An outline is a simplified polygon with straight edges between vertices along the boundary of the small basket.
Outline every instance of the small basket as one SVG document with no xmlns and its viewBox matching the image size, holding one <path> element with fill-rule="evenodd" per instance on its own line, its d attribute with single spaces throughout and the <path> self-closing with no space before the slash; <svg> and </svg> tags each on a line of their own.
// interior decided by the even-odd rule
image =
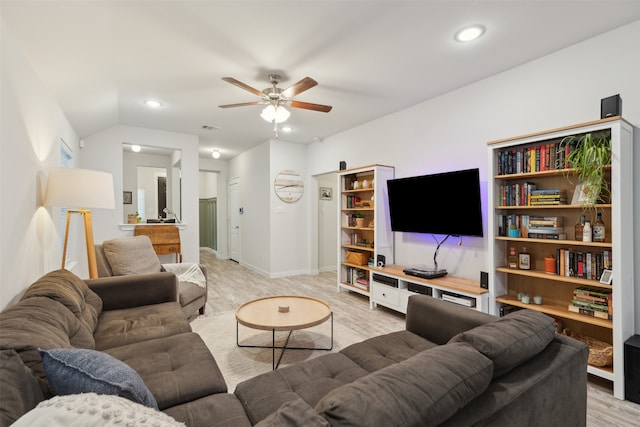
<svg viewBox="0 0 640 427">
<path fill-rule="evenodd" d="M 609 344 L 594 338 L 578 334 L 573 332 L 570 329 L 566 328 L 562 330 L 562 334 L 580 341 L 588 345 L 589 349 L 588 364 L 597 367 L 605 367 L 612 366 L 613 362 L 613 347 Z"/>
<path fill-rule="evenodd" d="M 353 264 L 362 266 L 368 264 L 369 255 L 361 252 L 350 251 L 346 251 L 346 262 Z"/>
</svg>

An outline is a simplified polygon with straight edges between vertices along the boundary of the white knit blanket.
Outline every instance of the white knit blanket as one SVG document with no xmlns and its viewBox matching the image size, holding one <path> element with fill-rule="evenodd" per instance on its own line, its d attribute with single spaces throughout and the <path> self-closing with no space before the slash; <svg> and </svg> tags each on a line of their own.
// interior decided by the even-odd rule
<svg viewBox="0 0 640 427">
<path fill-rule="evenodd" d="M 193 283 L 201 287 L 206 288 L 206 278 L 202 271 L 197 263 L 169 263 L 165 264 L 162 264 L 165 270 L 175 274 L 180 282 L 188 282 Z"/>
</svg>

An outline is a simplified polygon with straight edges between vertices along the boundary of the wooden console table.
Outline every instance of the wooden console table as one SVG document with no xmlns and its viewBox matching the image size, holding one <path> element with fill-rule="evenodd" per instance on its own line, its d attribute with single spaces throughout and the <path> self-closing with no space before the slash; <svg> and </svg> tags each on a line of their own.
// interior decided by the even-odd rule
<svg viewBox="0 0 640 427">
<path fill-rule="evenodd" d="M 176 262 L 182 262 L 181 245 L 179 231 L 178 227 L 165 225 L 161 226 L 147 225 L 136 225 L 134 229 L 134 236 L 145 235 L 149 237 L 157 255 L 176 254 Z"/>
</svg>

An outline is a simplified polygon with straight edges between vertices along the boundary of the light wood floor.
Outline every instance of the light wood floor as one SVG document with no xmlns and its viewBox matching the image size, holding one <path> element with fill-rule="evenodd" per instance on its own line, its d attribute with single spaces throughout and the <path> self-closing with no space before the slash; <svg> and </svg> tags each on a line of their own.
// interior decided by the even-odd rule
<svg viewBox="0 0 640 427">
<path fill-rule="evenodd" d="M 322 273 L 318 275 L 304 275 L 273 279 L 269 279 L 237 264 L 233 261 L 216 259 L 211 250 L 204 248 L 200 250 L 201 262 L 208 267 L 209 293 L 205 317 L 222 312 L 233 311 L 240 305 L 248 300 L 270 295 L 303 295 L 323 299 L 330 304 L 334 312 L 335 321 L 351 325 L 352 329 L 365 336 L 370 337 L 402 329 L 404 328 L 404 315 L 382 307 L 370 311 L 368 300 L 359 294 L 336 290 L 336 272 Z M 590 376 L 588 386 L 587 427 L 607 427 L 614 426 L 629 427 L 640 426 L 640 405 L 627 401 L 622 401 L 613 397 L 610 382 Z"/>
</svg>

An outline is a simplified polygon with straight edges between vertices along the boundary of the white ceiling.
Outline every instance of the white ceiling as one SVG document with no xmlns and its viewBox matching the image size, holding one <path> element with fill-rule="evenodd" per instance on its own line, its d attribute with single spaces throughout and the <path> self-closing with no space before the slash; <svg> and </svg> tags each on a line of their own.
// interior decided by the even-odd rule
<svg viewBox="0 0 640 427">
<path fill-rule="evenodd" d="M 49 88 L 81 138 L 117 123 L 200 135 L 201 155 L 209 155 L 214 148 L 220 149 L 225 160 L 273 137 L 273 126 L 260 118 L 261 106 L 221 109 L 217 105 L 255 101 L 258 97 L 220 79 L 228 75 L 260 90 L 269 87 L 267 74 L 277 72 L 286 78 L 279 86 L 284 89 L 308 75 L 320 84 L 297 96 L 296 100 L 334 106 L 329 113 L 290 108 L 292 133 L 281 134 L 279 139 L 306 144 L 373 120 L 514 67 L 631 22 L 640 19 L 640 1 L 520 1 L 360 1 L 356 0 L 294 1 L 189 1 L 118 1 L 0 0 L 2 19 L 44 83 Z M 453 34 L 464 25 L 481 23 L 488 28 L 483 38 L 464 45 L 453 41 Z M 164 107 L 153 111 L 142 103 L 145 98 L 159 99 Z M 213 126 L 219 130 L 203 130 L 202 125 Z"/>
</svg>

